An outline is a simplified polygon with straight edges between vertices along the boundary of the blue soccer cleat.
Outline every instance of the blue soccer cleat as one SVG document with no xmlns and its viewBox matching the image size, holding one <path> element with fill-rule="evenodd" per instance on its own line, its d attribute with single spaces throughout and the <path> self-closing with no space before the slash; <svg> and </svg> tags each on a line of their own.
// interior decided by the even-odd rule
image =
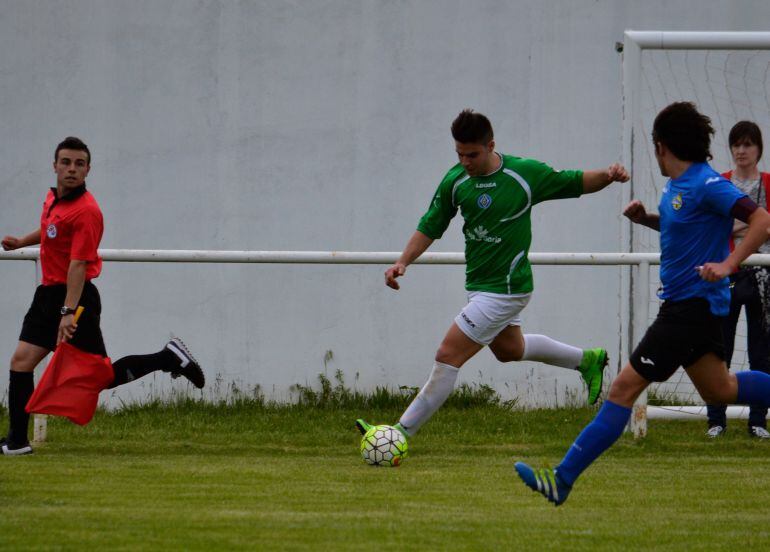
<svg viewBox="0 0 770 552">
<path fill-rule="evenodd" d="M 558 506 L 565 502 L 572 488 L 571 486 L 563 482 L 555 470 L 548 468 L 544 468 L 537 470 L 522 462 L 516 462 L 515 467 L 517 473 L 524 483 L 532 490 L 540 493 L 556 506 Z"/>
</svg>

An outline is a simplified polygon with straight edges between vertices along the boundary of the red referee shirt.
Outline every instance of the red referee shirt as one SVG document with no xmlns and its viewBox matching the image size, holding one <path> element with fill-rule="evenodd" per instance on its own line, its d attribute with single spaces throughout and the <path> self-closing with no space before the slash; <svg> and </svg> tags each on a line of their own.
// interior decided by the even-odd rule
<svg viewBox="0 0 770 552">
<path fill-rule="evenodd" d="M 85 184 L 73 190 L 62 198 L 57 198 L 57 188 L 50 188 L 44 204 L 41 219 L 41 242 L 40 253 L 42 268 L 42 285 L 66 284 L 68 270 L 71 260 L 87 261 L 86 280 L 96 278 L 101 272 L 102 260 L 98 255 L 97 251 L 103 232 L 103 219 L 101 211 L 95 199 L 87 190 Z"/>
</svg>

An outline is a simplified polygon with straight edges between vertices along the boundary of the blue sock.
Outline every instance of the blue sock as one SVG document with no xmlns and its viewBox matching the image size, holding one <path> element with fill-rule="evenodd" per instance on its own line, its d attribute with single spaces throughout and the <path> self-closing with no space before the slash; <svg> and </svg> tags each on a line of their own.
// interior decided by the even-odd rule
<svg viewBox="0 0 770 552">
<path fill-rule="evenodd" d="M 631 414 L 631 409 L 616 404 L 606 400 L 597 415 L 591 423 L 584 428 L 556 469 L 561 480 L 571 486 L 583 471 L 619 438 L 622 434 Z"/>
<path fill-rule="evenodd" d="M 736 403 L 740 404 L 753 405 L 770 406 L 770 375 L 757 371 L 743 371 L 736 373 L 738 388 Z"/>
</svg>

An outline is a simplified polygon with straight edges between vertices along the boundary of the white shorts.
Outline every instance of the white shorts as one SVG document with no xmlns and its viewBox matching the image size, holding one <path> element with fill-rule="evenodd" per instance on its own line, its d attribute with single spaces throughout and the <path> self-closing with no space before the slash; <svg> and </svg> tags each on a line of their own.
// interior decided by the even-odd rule
<svg viewBox="0 0 770 552">
<path fill-rule="evenodd" d="M 496 336 L 508 326 L 521 326 L 520 314 L 530 300 L 532 293 L 512 295 L 508 295 L 477 291 L 468 292 L 468 303 L 456 317 L 455 322 L 461 331 L 472 340 L 482 345 L 488 345 L 494 340 Z"/>
</svg>

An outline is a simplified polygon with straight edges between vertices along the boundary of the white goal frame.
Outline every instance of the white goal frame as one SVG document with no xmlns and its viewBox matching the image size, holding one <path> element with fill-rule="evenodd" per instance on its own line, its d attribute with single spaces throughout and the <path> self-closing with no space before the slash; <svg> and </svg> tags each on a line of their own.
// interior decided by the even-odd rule
<svg viewBox="0 0 770 552">
<path fill-rule="evenodd" d="M 634 125 L 639 115 L 642 61 L 642 50 L 770 50 L 770 32 L 733 32 L 711 31 L 690 32 L 676 31 L 644 31 L 626 30 L 622 47 L 623 83 L 623 128 L 622 141 L 624 165 L 630 169 L 634 166 L 633 150 L 634 140 L 648 140 L 649 136 L 636 136 Z M 631 311 L 624 319 L 629 321 L 628 340 L 624 340 L 624 346 L 628 347 L 623 357 L 628 358 L 631 346 L 642 338 L 648 324 L 649 304 L 643 303 L 639 291 L 649 296 L 649 271 L 639 270 L 635 276 L 626 270 L 624 289 L 628 289 L 634 299 L 629 303 Z M 637 437 L 646 435 L 648 413 L 646 392 L 634 406 L 634 413 L 631 420 L 631 429 Z M 686 416 L 692 420 L 692 414 L 680 414 L 673 410 L 657 408 L 649 413 L 649 417 L 674 419 Z M 633 252 L 631 222 L 622 226 L 622 237 L 625 251 Z M 633 185 L 623 189 L 625 204 L 634 198 Z M 728 415 L 735 415 L 736 410 L 728 410 Z M 765 264 L 764 261 L 750 264 Z"/>
</svg>

